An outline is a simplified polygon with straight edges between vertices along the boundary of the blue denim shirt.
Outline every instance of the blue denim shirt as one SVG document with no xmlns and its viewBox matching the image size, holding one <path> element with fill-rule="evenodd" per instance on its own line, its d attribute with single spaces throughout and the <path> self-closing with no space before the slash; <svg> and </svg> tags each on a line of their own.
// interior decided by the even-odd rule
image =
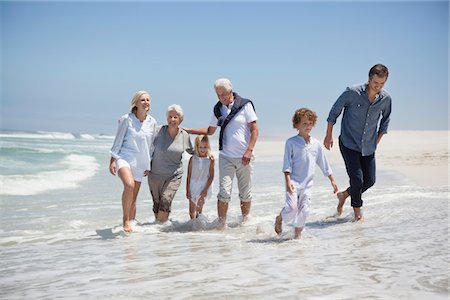
<svg viewBox="0 0 450 300">
<path fill-rule="evenodd" d="M 391 111 L 391 97 L 386 91 L 382 90 L 371 105 L 367 93 L 367 83 L 360 85 L 347 88 L 340 96 L 334 104 L 327 119 L 328 123 L 334 124 L 344 108 L 341 126 L 340 140 L 345 147 L 360 152 L 364 157 L 372 154 L 376 151 L 378 133 L 387 133 Z"/>
</svg>

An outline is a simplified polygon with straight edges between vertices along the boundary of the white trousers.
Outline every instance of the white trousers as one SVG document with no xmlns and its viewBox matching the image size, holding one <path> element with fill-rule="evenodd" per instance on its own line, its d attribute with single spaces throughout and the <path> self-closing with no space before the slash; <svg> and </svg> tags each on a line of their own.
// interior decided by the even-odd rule
<svg viewBox="0 0 450 300">
<path fill-rule="evenodd" d="M 301 186 L 297 182 L 291 181 L 294 186 L 294 192 L 292 193 L 286 191 L 285 203 L 283 208 L 281 212 L 282 219 L 285 224 L 293 224 L 294 227 L 305 227 L 306 219 L 309 214 L 310 209 L 311 199 L 309 191 L 299 187 Z"/>
</svg>

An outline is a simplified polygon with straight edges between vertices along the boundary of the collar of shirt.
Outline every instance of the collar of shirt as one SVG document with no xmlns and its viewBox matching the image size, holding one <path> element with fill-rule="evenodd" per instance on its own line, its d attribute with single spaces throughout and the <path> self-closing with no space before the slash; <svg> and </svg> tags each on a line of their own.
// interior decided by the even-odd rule
<svg viewBox="0 0 450 300">
<path fill-rule="evenodd" d="M 231 110 L 234 104 L 234 100 L 232 103 L 231 102 L 227 108 L 227 106 L 222 104 L 222 112 L 226 112 L 227 115 Z"/>
<path fill-rule="evenodd" d="M 373 102 L 370 103 L 373 104 L 377 102 L 382 99 L 383 96 L 384 98 L 384 90 L 380 90 L 380 91 L 376 96 Z M 369 102 L 371 101 L 369 101 L 368 92 L 368 83 L 365 83 L 363 86 L 363 90 Z"/>
</svg>

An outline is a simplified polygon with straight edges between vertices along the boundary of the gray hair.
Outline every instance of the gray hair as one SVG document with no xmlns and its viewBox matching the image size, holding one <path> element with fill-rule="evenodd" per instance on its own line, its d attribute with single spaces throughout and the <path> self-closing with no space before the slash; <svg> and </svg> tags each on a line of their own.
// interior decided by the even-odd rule
<svg viewBox="0 0 450 300">
<path fill-rule="evenodd" d="M 223 87 L 227 92 L 231 92 L 232 90 L 232 85 L 230 80 L 226 78 L 219 78 L 221 79 L 217 79 L 214 84 L 214 88 L 217 89 L 219 87 Z"/>
<path fill-rule="evenodd" d="M 178 114 L 180 118 L 180 122 L 184 121 L 183 120 L 184 114 L 183 110 L 180 105 L 176 104 L 172 104 L 167 108 L 166 117 L 169 115 L 169 112 L 174 111 Z"/>
</svg>

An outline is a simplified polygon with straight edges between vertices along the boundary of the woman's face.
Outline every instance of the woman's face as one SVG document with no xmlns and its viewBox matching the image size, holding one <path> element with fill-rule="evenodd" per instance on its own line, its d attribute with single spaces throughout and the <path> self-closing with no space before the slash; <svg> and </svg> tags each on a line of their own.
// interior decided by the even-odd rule
<svg viewBox="0 0 450 300">
<path fill-rule="evenodd" d="M 136 107 L 138 112 L 145 112 L 145 113 L 149 112 L 151 104 L 151 102 L 149 94 L 142 94 L 139 99 L 137 103 L 136 102 Z"/>
<path fill-rule="evenodd" d="M 169 126 L 170 127 L 177 127 L 180 125 L 181 121 L 181 119 L 179 115 L 176 111 L 172 110 L 173 111 L 169 111 L 167 117 L 167 123 Z"/>
</svg>

